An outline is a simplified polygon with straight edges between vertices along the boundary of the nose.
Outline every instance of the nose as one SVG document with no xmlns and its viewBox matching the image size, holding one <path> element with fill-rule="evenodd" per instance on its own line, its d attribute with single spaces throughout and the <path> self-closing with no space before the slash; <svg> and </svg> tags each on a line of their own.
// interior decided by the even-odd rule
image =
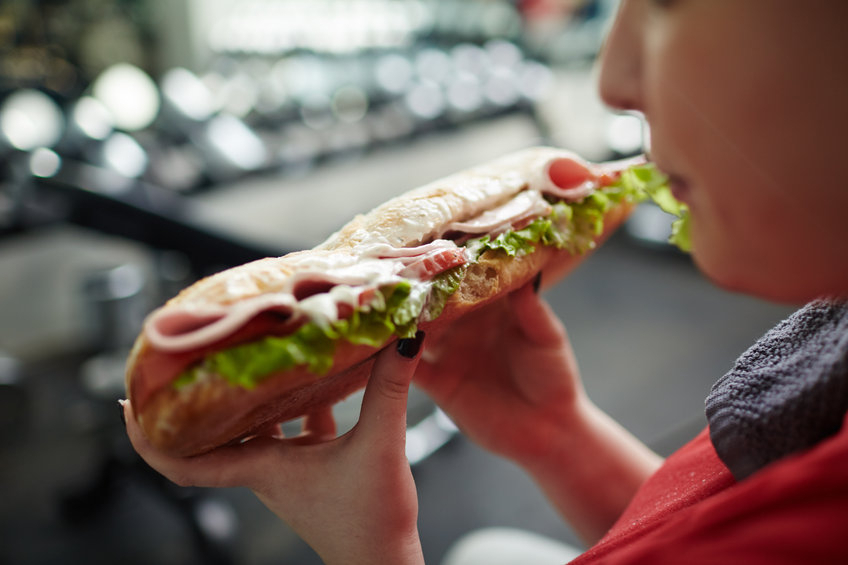
<svg viewBox="0 0 848 565">
<path fill-rule="evenodd" d="M 640 0 L 622 0 L 605 42 L 600 58 L 599 87 L 600 96 L 604 103 L 613 109 L 643 111 L 641 98 L 642 46 L 641 28 L 642 9 Z"/>
</svg>

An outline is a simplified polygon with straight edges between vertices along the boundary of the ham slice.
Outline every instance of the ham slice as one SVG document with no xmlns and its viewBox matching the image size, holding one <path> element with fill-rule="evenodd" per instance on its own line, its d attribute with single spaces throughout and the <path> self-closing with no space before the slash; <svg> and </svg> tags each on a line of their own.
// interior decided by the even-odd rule
<svg viewBox="0 0 848 565">
<path fill-rule="evenodd" d="M 531 188 L 560 200 L 571 202 L 579 201 L 593 193 L 598 184 L 599 176 L 585 164 L 577 160 L 566 157 L 551 158 L 544 166 L 537 169 L 537 173 L 533 177 L 531 181 Z"/>
<path fill-rule="evenodd" d="M 465 249 L 448 240 L 438 240 L 428 244 L 410 248 L 394 248 L 388 245 L 375 245 L 353 261 L 347 255 L 333 267 L 328 261 L 319 265 L 303 264 L 279 291 L 245 298 L 229 304 L 202 305 L 191 302 L 175 305 L 168 305 L 152 313 L 145 327 L 145 334 L 150 344 L 159 351 L 173 353 L 195 350 L 222 340 L 238 331 L 262 313 L 271 312 L 277 316 L 281 325 L 305 319 L 328 323 L 336 320 L 367 302 L 376 288 L 405 279 L 426 281 L 451 268 L 465 264 L 468 260 Z M 291 328 L 299 327 L 297 323 L 290 323 Z"/>
<path fill-rule="evenodd" d="M 551 213 L 551 206 L 543 197 L 540 192 L 530 190 L 521 192 L 506 203 L 496 208 L 487 211 L 473 219 L 467 221 L 451 223 L 447 228 L 447 232 L 458 232 L 466 234 L 490 234 L 494 236 L 524 222 L 529 219 L 545 216 Z"/>
<path fill-rule="evenodd" d="M 145 334 L 151 345 L 158 350 L 169 352 L 187 351 L 217 341 L 234 332 L 262 311 L 273 311 L 283 318 L 290 318 L 294 315 L 295 299 L 291 294 L 275 294 L 262 295 L 227 306 L 208 306 L 200 308 L 189 305 L 174 307 L 165 307 L 154 312 L 145 326 Z"/>
<path fill-rule="evenodd" d="M 403 277 L 421 280 L 429 280 L 437 275 L 450 269 L 456 267 L 463 265 L 468 262 L 468 257 L 465 248 L 458 247 L 450 248 L 435 249 L 417 258 L 406 266 L 399 274 Z"/>
</svg>

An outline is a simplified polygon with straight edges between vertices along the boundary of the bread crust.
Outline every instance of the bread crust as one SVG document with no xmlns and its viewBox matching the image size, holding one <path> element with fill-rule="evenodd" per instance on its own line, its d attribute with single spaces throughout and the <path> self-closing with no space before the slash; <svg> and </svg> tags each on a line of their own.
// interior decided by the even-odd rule
<svg viewBox="0 0 848 565">
<path fill-rule="evenodd" d="M 251 436 L 270 424 L 287 421 L 336 403 L 365 386 L 376 354 L 395 339 L 378 348 L 340 341 L 336 347 L 333 366 L 327 376 L 316 376 L 303 367 L 268 376 L 250 390 L 230 384 L 222 378 L 202 378 L 184 387 L 160 386 L 151 391 L 144 388 L 153 379 L 161 380 L 165 364 L 174 376 L 203 356 L 202 352 L 162 359 L 142 332 L 127 362 L 127 391 L 143 431 L 153 446 L 171 455 L 190 456 Z M 257 261 L 209 277 L 184 290 L 167 304 L 206 303 L 229 304 L 276 289 L 298 269 L 298 262 L 305 257 L 320 257 L 375 243 L 387 243 L 395 247 L 412 246 L 428 241 L 435 229 L 427 222 L 408 222 L 411 213 L 436 215 L 442 225 L 466 219 L 522 190 L 527 185 L 525 169 L 539 166 L 539 159 L 571 154 L 547 148 L 537 148 L 436 182 L 391 200 L 366 215 L 358 217 L 315 249 Z M 562 278 L 586 256 L 538 244 L 532 253 L 509 258 L 504 252 L 488 251 L 468 266 L 462 282 L 436 320 L 419 324 L 429 337 L 436 337 L 450 322 L 524 285 L 542 271 L 546 286 Z M 607 212 L 604 232 L 596 241 L 601 242 L 625 220 L 631 207 L 624 203 Z M 464 195 L 450 190 L 451 183 L 469 187 Z"/>
</svg>

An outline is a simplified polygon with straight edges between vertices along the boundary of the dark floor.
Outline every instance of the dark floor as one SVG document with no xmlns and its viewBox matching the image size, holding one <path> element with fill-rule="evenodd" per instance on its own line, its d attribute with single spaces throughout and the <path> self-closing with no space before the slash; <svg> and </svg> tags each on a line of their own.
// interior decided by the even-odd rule
<svg viewBox="0 0 848 565">
<path fill-rule="evenodd" d="M 240 490 L 209 492 L 174 488 L 146 471 L 127 447 L 114 401 L 93 399 L 80 390 L 77 370 L 65 362 L 27 367 L 23 388 L 0 386 L 0 564 L 163 564 L 226 563 L 247 565 L 320 563 L 314 554 L 248 493 Z M 752 340 L 788 313 L 789 309 L 717 290 L 699 276 L 684 256 L 641 246 L 622 234 L 613 239 L 566 281 L 546 295 L 567 324 L 590 396 L 600 405 L 660 452 L 667 453 L 683 443 L 703 426 L 702 404 L 708 389 Z M 547 505 L 535 487 L 515 466 L 486 454 L 459 436 L 414 469 L 420 497 L 420 530 L 428 563 L 437 563 L 450 543 L 467 531 L 486 526 L 515 526 L 574 541 L 573 534 Z M 189 526 L 198 515 L 206 533 L 219 533 L 220 542 L 208 542 L 216 536 L 200 536 Z"/>
</svg>

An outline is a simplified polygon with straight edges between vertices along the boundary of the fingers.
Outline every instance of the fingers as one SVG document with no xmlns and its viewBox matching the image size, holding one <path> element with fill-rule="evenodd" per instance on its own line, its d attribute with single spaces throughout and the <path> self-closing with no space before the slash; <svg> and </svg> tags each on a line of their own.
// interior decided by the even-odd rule
<svg viewBox="0 0 848 565">
<path fill-rule="evenodd" d="M 182 486 L 227 487 L 240 486 L 251 486 L 256 476 L 267 465 L 263 465 L 269 458 L 271 451 L 279 441 L 268 437 L 260 437 L 244 444 L 219 448 L 208 453 L 192 457 L 173 457 L 156 450 L 144 436 L 135 417 L 131 403 L 126 400 L 123 405 L 128 435 L 133 446 L 140 456 L 154 469 L 175 483 Z"/>
<path fill-rule="evenodd" d="M 285 437 L 281 425 L 278 423 L 270 423 L 256 432 L 255 435 L 257 436 L 281 439 Z"/>
<path fill-rule="evenodd" d="M 388 348 L 378 356 L 364 394 L 360 419 L 356 429 L 366 437 L 386 437 L 392 440 L 397 440 L 392 432 L 405 434 L 407 401 L 409 388 L 414 373 L 420 359 L 420 352 L 424 336 L 423 332 L 418 332 L 414 338 L 399 340 L 397 346 Z"/>
<path fill-rule="evenodd" d="M 264 477 L 286 471 L 287 463 L 296 464 L 292 459 L 293 450 L 311 449 L 307 444 L 332 442 L 336 437 L 336 426 L 331 406 L 308 415 L 304 422 L 304 434 L 296 438 L 284 439 L 271 427 L 249 441 L 235 445 L 218 448 L 207 453 L 192 457 L 173 457 L 154 448 L 145 437 L 135 417 L 131 403 L 124 402 L 123 407 L 129 438 L 135 449 L 149 465 L 172 481 L 183 486 L 225 487 L 244 486 L 255 488 L 263 483 Z M 423 332 L 414 338 L 398 341 L 398 347 L 387 348 L 378 358 L 364 396 L 360 422 L 356 425 L 364 437 L 373 440 L 390 442 L 385 445 L 394 445 L 405 438 L 407 397 L 411 379 L 420 358 Z"/>
<path fill-rule="evenodd" d="M 300 445 L 306 445 L 330 441 L 336 438 L 337 431 L 337 427 L 331 404 L 327 406 L 322 407 L 307 415 L 303 421 L 302 432 L 298 437 L 293 438 L 288 442 Z"/>
<path fill-rule="evenodd" d="M 509 295 L 508 300 L 519 330 L 528 340 L 537 345 L 547 347 L 560 347 L 566 339 L 566 331 L 559 319 L 550 307 L 537 293 L 538 283 L 534 281 L 525 285 Z"/>
</svg>

